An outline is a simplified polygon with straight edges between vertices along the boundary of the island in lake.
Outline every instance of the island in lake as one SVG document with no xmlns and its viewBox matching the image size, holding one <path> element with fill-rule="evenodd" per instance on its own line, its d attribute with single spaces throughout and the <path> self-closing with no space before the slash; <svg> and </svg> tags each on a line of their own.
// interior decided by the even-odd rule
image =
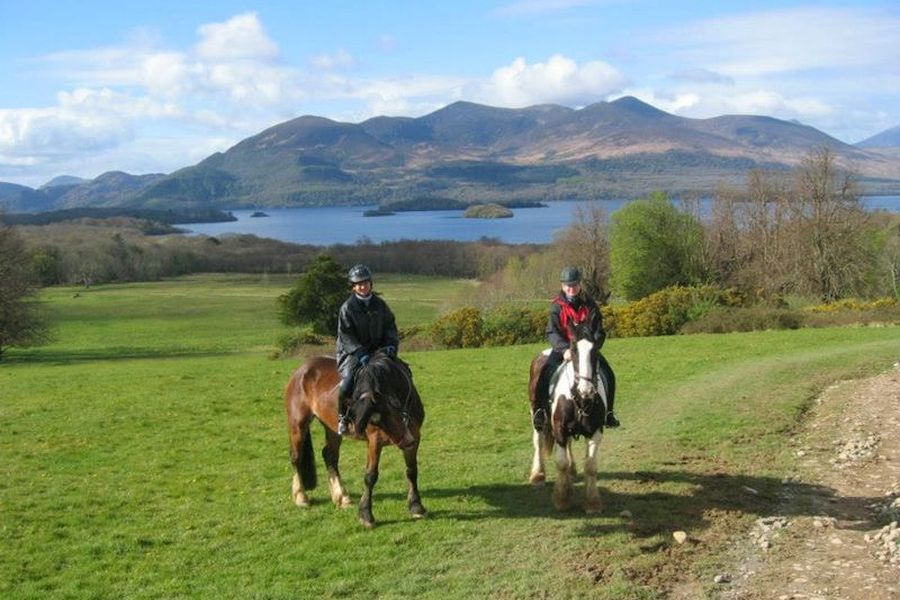
<svg viewBox="0 0 900 600">
<path fill-rule="evenodd" d="M 495 203 L 490 203 L 486 204 L 478 204 L 469 206 L 462 215 L 466 218 L 497 219 L 495 218 L 509 218 L 513 217 L 513 211 L 506 207 Z"/>
<path fill-rule="evenodd" d="M 256 211 L 250 215 L 251 218 L 255 218 L 268 217 L 270 216 L 266 213 L 261 211 Z"/>
</svg>

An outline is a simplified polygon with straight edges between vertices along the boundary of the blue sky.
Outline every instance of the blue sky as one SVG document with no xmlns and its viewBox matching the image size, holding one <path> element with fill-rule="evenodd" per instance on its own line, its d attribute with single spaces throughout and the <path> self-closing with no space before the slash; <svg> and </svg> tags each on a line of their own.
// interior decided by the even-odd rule
<svg viewBox="0 0 900 600">
<path fill-rule="evenodd" d="M 682 117 L 705 118 L 726 114 L 762 114 L 801 121 L 852 144 L 900 123 L 900 2 L 891 1 L 791 2 L 604 0 L 409 1 L 249 2 L 191 0 L 143 2 L 0 0 L 0 180 L 36 187 L 61 174 L 91 178 L 113 169 L 131 173 L 168 172 L 194 163 L 272 125 L 308 113 L 354 123 L 376 115 L 421 116 L 459 99 L 511 108 L 551 102 L 575 108 L 629 94 Z"/>
</svg>

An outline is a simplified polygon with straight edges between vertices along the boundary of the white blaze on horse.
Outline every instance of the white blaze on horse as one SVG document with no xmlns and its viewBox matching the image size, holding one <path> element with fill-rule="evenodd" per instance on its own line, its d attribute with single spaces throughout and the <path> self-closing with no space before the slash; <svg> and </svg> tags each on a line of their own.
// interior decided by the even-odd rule
<svg viewBox="0 0 900 600">
<path fill-rule="evenodd" d="M 597 486 L 597 459 L 607 411 L 606 390 L 597 378 L 596 359 L 597 349 L 587 324 L 579 323 L 570 328 L 570 340 L 571 360 L 562 363 L 550 383 L 550 413 L 542 431 L 533 431 L 534 455 L 529 479 L 533 485 L 541 485 L 545 479 L 544 457 L 552 453 L 557 472 L 553 495 L 554 506 L 559 510 L 571 509 L 574 490 L 575 461 L 572 450 L 573 440 L 583 436 L 586 440 L 586 453 L 584 466 L 585 512 L 600 512 L 601 502 Z M 530 389 L 533 393 L 542 366 L 549 350 L 532 360 Z"/>
</svg>

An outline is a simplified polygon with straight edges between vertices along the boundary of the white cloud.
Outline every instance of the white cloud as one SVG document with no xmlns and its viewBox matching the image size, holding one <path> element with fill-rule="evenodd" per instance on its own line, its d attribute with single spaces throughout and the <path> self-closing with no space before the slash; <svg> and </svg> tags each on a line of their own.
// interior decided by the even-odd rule
<svg viewBox="0 0 900 600">
<path fill-rule="evenodd" d="M 582 105 L 597 101 L 610 94 L 621 90 L 628 80 L 617 69 L 602 61 L 589 61 L 580 65 L 570 58 L 558 54 L 552 56 L 545 62 L 529 64 L 520 56 L 510 64 L 495 70 L 489 81 L 483 85 L 479 95 L 485 103 L 510 107 L 519 107 L 544 103 L 558 103 L 570 105 Z"/>
<path fill-rule="evenodd" d="M 542 15 L 551 13 L 564 11 L 573 8 L 602 4 L 607 4 L 616 2 L 616 0 L 517 0 L 513 2 L 499 7 L 492 12 L 493 15 L 504 17 L 512 17 Z"/>
<path fill-rule="evenodd" d="M 395 50 L 397 46 L 397 40 L 393 35 L 389 34 L 383 34 L 377 38 L 377 47 L 383 52 L 391 52 Z"/>
<path fill-rule="evenodd" d="M 670 95 L 645 89 L 628 89 L 625 94 L 632 95 L 667 112 L 693 118 L 705 118 L 727 114 L 741 114 L 775 116 L 786 119 L 795 118 L 803 120 L 830 116 L 836 114 L 836 108 L 819 99 L 804 97 L 785 97 L 776 92 L 768 90 L 758 90 L 735 93 L 707 92 L 700 93 L 694 92 L 677 93 Z"/>
<path fill-rule="evenodd" d="M 734 85 L 734 79 L 728 76 L 717 73 L 708 69 L 698 68 L 688 69 L 678 71 L 670 75 L 670 78 L 677 81 L 703 84 L 726 85 Z"/>
<path fill-rule="evenodd" d="M 721 17 L 684 24 L 665 32 L 652 34 L 657 40 L 671 44 L 682 59 L 692 64 L 704 65 L 717 72 L 734 77 L 767 75 L 808 70 L 859 68 L 895 65 L 900 52 L 900 19 L 893 15 L 873 9 L 857 8 L 802 7 Z"/>
<path fill-rule="evenodd" d="M 334 54 L 321 54 L 313 57 L 312 62 L 317 68 L 328 71 L 337 69 L 350 68 L 355 66 L 356 62 L 352 55 L 344 49 L 340 48 Z"/>
<path fill-rule="evenodd" d="M 196 45 L 196 53 L 202 59 L 214 61 L 223 61 L 249 59 L 258 59 L 267 60 L 277 57 L 279 50 L 277 44 L 270 40 L 255 13 L 250 12 L 235 16 L 223 23 L 215 23 L 203 25 L 197 29 L 202 40 Z"/>
<path fill-rule="evenodd" d="M 121 120 L 94 112 L 86 114 L 64 109 L 0 109 L 0 155 L 10 164 L 38 164 L 50 158 L 77 154 L 116 146 L 131 137 L 131 131 Z"/>
</svg>

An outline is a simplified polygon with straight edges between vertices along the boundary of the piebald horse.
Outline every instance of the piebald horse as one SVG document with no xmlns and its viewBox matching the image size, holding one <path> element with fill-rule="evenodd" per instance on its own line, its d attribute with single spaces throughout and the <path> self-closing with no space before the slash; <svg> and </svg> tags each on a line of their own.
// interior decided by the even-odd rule
<svg viewBox="0 0 900 600">
<path fill-rule="evenodd" d="M 574 489 L 575 462 L 572 450 L 572 440 L 584 435 L 587 443 L 584 470 L 585 496 L 585 511 L 589 513 L 600 512 L 601 502 L 597 486 L 597 460 L 607 409 L 606 393 L 603 385 L 598 385 L 596 374 L 596 348 L 588 326 L 582 322 L 570 328 L 572 360 L 562 363 L 551 383 L 550 410 L 543 431 L 533 431 L 534 455 L 529 479 L 533 485 L 541 485 L 545 479 L 544 457 L 552 452 L 557 471 L 553 494 L 554 505 L 559 510 L 571 509 Z M 534 394 L 538 376 L 548 354 L 548 349 L 531 362 L 529 390 Z"/>
<path fill-rule="evenodd" d="M 423 406 L 406 364 L 377 351 L 368 363 L 357 371 L 354 393 L 348 404 L 353 426 L 353 438 L 367 441 L 368 446 L 364 492 L 359 502 L 358 516 L 363 525 L 371 529 L 375 522 L 372 512 L 372 492 L 379 475 L 378 469 L 382 448 L 387 445 L 396 445 L 402 452 L 405 460 L 408 489 L 408 508 L 413 518 L 422 518 L 427 514 L 420 498 L 417 483 L 417 455 L 420 439 L 420 431 L 425 415 Z M 290 439 L 290 457 L 295 469 L 292 485 L 292 499 L 297 506 L 304 507 L 309 505 L 308 491 L 316 487 L 316 471 L 309 425 L 315 417 L 323 424 L 326 438 L 322 454 L 328 471 L 331 499 L 337 507 L 346 508 L 352 503 L 341 479 L 338 467 L 342 437 L 336 433 L 338 422 L 337 396 L 340 379 L 334 357 L 318 356 L 310 359 L 293 373 L 286 387 L 284 396 Z"/>
</svg>

